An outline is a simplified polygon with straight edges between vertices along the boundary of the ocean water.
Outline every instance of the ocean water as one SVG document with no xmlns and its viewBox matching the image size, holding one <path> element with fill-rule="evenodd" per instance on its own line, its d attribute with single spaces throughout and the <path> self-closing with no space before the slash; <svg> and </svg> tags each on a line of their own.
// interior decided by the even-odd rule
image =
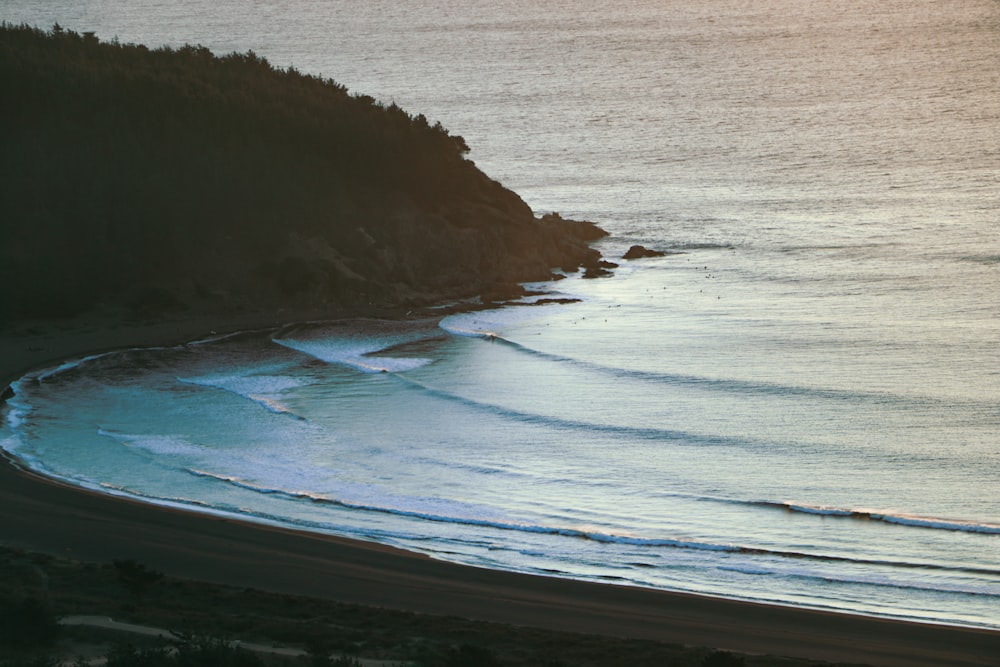
<svg viewBox="0 0 1000 667">
<path fill-rule="evenodd" d="M 1000 8 L 994 0 L 862 0 L 846 3 L 626 0 L 371 2 L 315 1 L 0 0 L 0 20 L 96 32 L 100 38 L 157 45 L 203 44 L 217 52 L 253 50 L 276 64 L 331 77 L 357 91 L 426 115 L 466 138 L 479 167 L 522 195 L 535 210 L 594 220 L 612 232 L 598 247 L 612 260 L 635 242 L 678 254 L 623 263 L 612 278 L 586 281 L 575 275 L 540 288 L 581 300 L 569 305 L 517 306 L 415 322 L 354 321 L 302 324 L 155 350 L 130 350 L 68 363 L 21 378 L 3 416 L 0 445 L 43 472 L 112 493 L 383 542 L 472 565 L 882 616 L 1000 628 L 1000 97 Z"/>
</svg>

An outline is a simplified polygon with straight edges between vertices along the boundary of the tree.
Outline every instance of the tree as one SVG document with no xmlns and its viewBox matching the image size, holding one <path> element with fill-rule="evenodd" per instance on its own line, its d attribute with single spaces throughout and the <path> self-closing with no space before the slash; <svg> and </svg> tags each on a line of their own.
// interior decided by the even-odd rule
<svg viewBox="0 0 1000 667">
<path fill-rule="evenodd" d="M 54 614 L 47 604 L 37 598 L 25 598 L 18 600 L 0 600 L 0 645 L 22 648 L 38 647 L 51 645 L 58 636 L 60 627 Z"/>
<path fill-rule="evenodd" d="M 464 644 L 459 647 L 450 651 L 445 663 L 447 667 L 499 667 L 501 664 L 495 655 L 488 648 L 466 644 Z"/>
<path fill-rule="evenodd" d="M 218 638 L 202 637 L 189 637 L 171 647 L 158 647 L 139 649 L 129 645 L 121 645 L 114 647 L 107 657 L 107 667 L 263 667 L 264 663 L 258 656 L 227 641 Z"/>
<path fill-rule="evenodd" d="M 745 659 L 741 657 L 726 651 L 717 651 L 712 652 L 703 659 L 702 664 L 703 667 L 743 667 L 745 664 Z"/>
<path fill-rule="evenodd" d="M 143 596 L 152 585 L 160 581 L 164 575 L 160 572 L 151 570 L 144 565 L 132 559 L 126 560 L 114 560 L 113 564 L 119 581 L 132 597 L 137 607 L 141 605 Z"/>
</svg>

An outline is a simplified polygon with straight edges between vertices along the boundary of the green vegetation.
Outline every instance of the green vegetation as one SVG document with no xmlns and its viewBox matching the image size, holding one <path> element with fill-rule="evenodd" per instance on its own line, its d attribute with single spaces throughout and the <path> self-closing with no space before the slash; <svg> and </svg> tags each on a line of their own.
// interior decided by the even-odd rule
<svg viewBox="0 0 1000 667">
<path fill-rule="evenodd" d="M 45 602 L 35 597 L 5 597 L 0 597 L 0 646 L 23 648 L 45 647 L 54 643 L 59 633 L 56 616 Z"/>
<path fill-rule="evenodd" d="M 193 638 L 187 641 L 175 642 L 172 646 L 166 647 L 138 648 L 128 644 L 118 644 L 107 654 L 107 667 L 262 667 L 266 664 L 260 657 L 246 650 L 236 647 L 223 640 L 211 638 Z"/>
<path fill-rule="evenodd" d="M 204 312 L 265 311 L 281 308 L 421 304 L 480 293 L 498 284 L 547 278 L 552 267 L 594 266 L 598 256 L 586 244 L 603 233 L 590 223 L 571 223 L 553 215 L 538 221 L 520 198 L 483 174 L 468 160 L 465 140 L 424 119 L 366 96 L 352 95 L 335 81 L 276 68 L 252 52 L 217 57 L 204 47 L 160 48 L 101 42 L 92 35 L 3 24 L 0 28 L 0 85 L 6 102 L 0 106 L 0 318 L 66 317 L 100 308 L 123 309 L 130 318 L 156 319 L 185 308 Z"/>
<path fill-rule="evenodd" d="M 737 656 L 726 652 L 654 642 L 585 635 L 427 615 L 223 586 L 165 576 L 144 591 L 144 604 L 135 607 L 131 593 L 123 589 L 116 564 L 95 565 L 0 547 L 0 608 L 7 608 L 9 601 L 27 600 L 45 612 L 33 618 L 44 631 L 34 635 L 46 638 L 31 645 L 0 643 L 0 667 L 45 666 L 54 664 L 53 656 L 74 660 L 79 655 L 104 655 L 111 651 L 119 667 L 137 665 L 266 664 L 293 667 L 354 665 L 357 658 L 376 659 L 411 667 L 620 667 L 700 667 L 704 665 L 744 665 L 748 667 L 804 667 L 818 663 L 767 656 Z M 169 629 L 183 639 L 178 642 L 80 626 L 58 626 L 59 637 L 48 635 L 54 618 L 71 615 L 113 616 L 116 620 Z M 239 653 L 223 639 L 303 649 L 308 654 L 297 657 Z M 164 647 L 181 652 L 187 662 L 172 662 Z M 197 656 L 213 656 L 213 651 L 227 654 L 211 662 L 197 662 Z"/>
<path fill-rule="evenodd" d="M 129 593 L 137 606 L 141 605 L 143 597 L 150 587 L 163 579 L 164 575 L 157 571 L 152 570 L 133 559 L 122 560 L 116 559 L 112 563 L 117 575 L 119 582 Z"/>
</svg>

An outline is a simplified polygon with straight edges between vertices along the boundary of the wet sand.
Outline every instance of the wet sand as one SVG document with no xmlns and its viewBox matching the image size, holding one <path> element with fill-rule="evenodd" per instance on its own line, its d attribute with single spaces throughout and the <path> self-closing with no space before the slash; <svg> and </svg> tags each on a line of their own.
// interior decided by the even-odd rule
<svg viewBox="0 0 1000 667">
<path fill-rule="evenodd" d="M 380 545 L 295 531 L 146 504 L 79 489 L 34 475 L 5 460 L 0 463 L 0 543 L 84 561 L 105 562 L 118 558 L 133 558 L 173 576 L 380 607 L 607 636 L 649 639 L 752 653 L 888 666 L 1000 665 L 1000 632 L 920 624 L 733 601 L 607 584 L 598 584 L 503 572 L 446 563 Z M 193 320 L 168 325 L 107 328 L 98 324 L 71 330 L 0 334 L 0 390 L 27 369 L 118 347 L 176 343 L 204 336 L 216 327 L 208 320 Z M 228 324 L 227 329 L 261 328 L 279 323 L 270 318 L 251 318 Z"/>
</svg>

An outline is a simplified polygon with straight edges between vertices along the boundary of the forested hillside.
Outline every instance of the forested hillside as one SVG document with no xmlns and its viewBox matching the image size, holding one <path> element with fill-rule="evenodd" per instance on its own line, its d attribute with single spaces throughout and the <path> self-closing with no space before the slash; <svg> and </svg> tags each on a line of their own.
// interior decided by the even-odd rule
<svg viewBox="0 0 1000 667">
<path fill-rule="evenodd" d="M 0 34 L 0 322 L 32 317 L 67 317 L 101 307 L 154 319 L 182 309 L 225 310 L 420 304 L 481 293 L 502 283 L 548 278 L 551 268 L 593 265 L 599 257 L 586 243 L 604 234 L 591 224 L 570 222 L 553 215 L 538 220 L 518 196 L 483 174 L 466 157 L 465 140 L 397 107 L 353 94 L 331 80 L 275 68 L 252 52 L 217 57 L 204 47 L 160 48 L 101 42 L 91 34 L 3 25 Z"/>
</svg>

